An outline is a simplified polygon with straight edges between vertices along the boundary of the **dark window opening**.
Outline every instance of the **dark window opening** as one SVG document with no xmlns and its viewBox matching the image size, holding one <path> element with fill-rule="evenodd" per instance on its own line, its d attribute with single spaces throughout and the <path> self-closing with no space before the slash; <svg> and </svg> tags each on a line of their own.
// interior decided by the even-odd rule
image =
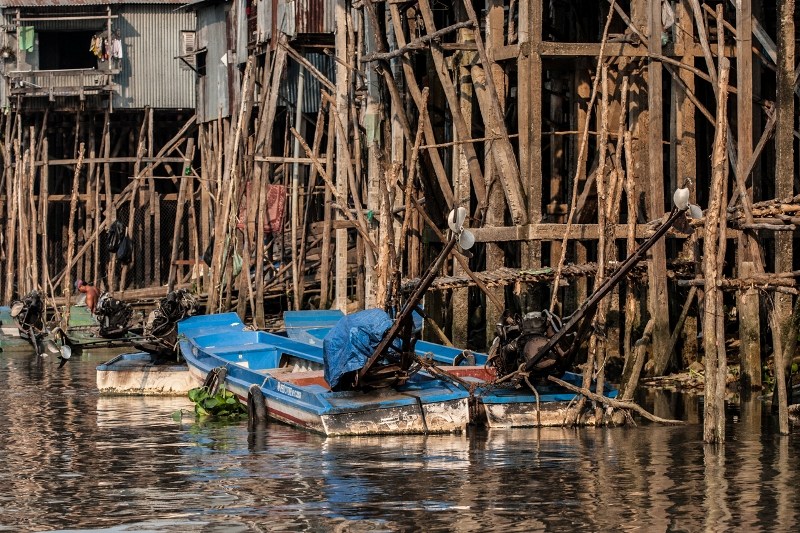
<svg viewBox="0 0 800 533">
<path fill-rule="evenodd" d="M 98 59 L 90 50 L 92 37 L 98 32 L 92 31 L 43 31 L 38 34 L 39 46 L 39 69 L 44 70 L 60 70 L 94 68 L 98 68 Z"/>
<path fill-rule="evenodd" d="M 199 76 L 206 76 L 206 51 L 202 50 L 196 54 L 196 69 Z"/>
</svg>

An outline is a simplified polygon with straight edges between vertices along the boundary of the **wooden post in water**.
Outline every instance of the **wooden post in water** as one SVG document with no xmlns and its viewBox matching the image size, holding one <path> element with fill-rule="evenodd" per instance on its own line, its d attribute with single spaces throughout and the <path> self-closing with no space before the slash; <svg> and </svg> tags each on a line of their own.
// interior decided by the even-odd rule
<svg viewBox="0 0 800 533">
<path fill-rule="evenodd" d="M 737 52 L 736 61 L 737 83 L 737 163 L 740 180 L 746 180 L 745 170 L 753 152 L 753 63 L 752 40 L 752 0 L 738 0 L 736 4 Z M 743 389 L 761 389 L 761 354 L 759 304 L 758 292 L 753 288 L 742 292 L 737 292 L 737 305 L 739 324 L 741 368 L 740 378 Z M 755 248 L 755 243 L 748 242 L 757 238 L 754 232 L 742 232 L 739 237 L 739 244 L 737 248 L 737 264 L 739 277 L 749 277 L 755 271 L 749 251 Z M 748 192 L 751 202 L 753 193 L 751 188 Z"/>
<path fill-rule="evenodd" d="M 722 302 L 722 292 L 717 283 L 722 277 L 720 256 L 724 256 L 724 245 L 721 241 L 726 223 L 726 179 L 728 162 L 727 153 L 727 86 L 730 68 L 729 60 L 722 55 L 719 59 L 718 93 L 715 137 L 712 156 L 712 179 L 709 197 L 709 206 L 706 213 L 704 242 L 703 267 L 705 282 L 704 318 L 705 384 L 704 396 L 705 400 L 704 439 L 707 443 L 725 442 L 725 398 L 727 369 L 724 336 L 724 314 Z"/>
<path fill-rule="evenodd" d="M 794 158 L 795 88 L 796 84 L 795 67 L 795 0 L 780 0 L 778 4 L 778 38 L 776 104 L 777 121 L 775 139 L 776 150 L 775 173 L 775 190 L 777 199 L 793 196 L 795 173 Z M 785 353 L 786 340 L 779 331 L 791 331 L 788 322 L 792 313 L 792 296 L 787 294 L 775 294 L 776 320 L 782 321 L 777 335 L 773 326 L 774 363 L 778 405 L 779 431 L 784 435 L 789 433 L 787 399 L 786 366 L 790 363 L 792 354 Z M 788 272 L 793 270 L 793 235 L 788 232 L 777 232 L 775 272 Z"/>
</svg>

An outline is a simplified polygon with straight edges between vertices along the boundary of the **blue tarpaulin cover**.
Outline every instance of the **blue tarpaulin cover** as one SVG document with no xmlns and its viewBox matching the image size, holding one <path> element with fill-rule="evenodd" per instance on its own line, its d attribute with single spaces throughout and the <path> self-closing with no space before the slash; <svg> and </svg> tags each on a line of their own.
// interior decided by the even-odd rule
<svg viewBox="0 0 800 533">
<path fill-rule="evenodd" d="M 359 370 L 364 366 L 393 322 L 386 312 L 380 309 L 369 309 L 342 317 L 324 338 L 323 343 L 324 377 L 328 384 L 335 390 L 344 374 Z M 397 344 L 398 350 L 400 343 L 399 338 Z"/>
</svg>

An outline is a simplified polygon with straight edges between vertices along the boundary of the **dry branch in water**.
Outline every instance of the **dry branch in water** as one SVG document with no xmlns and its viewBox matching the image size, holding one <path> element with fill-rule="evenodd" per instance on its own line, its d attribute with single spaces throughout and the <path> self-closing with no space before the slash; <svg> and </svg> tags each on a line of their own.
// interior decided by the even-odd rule
<svg viewBox="0 0 800 533">
<path fill-rule="evenodd" d="M 594 393 L 587 389 L 575 386 L 551 375 L 547 379 L 571 391 L 582 395 L 591 400 L 602 403 L 611 407 L 621 409 L 632 410 L 638 413 L 645 418 L 654 422 L 669 425 L 684 425 L 686 422 L 679 420 L 665 419 L 652 414 L 637 404 L 632 402 L 625 402 L 610 398 Z"/>
</svg>

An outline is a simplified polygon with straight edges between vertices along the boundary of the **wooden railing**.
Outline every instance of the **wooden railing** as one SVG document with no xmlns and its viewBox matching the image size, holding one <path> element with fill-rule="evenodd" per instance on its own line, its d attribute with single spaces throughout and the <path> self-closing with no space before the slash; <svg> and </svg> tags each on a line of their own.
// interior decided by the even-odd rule
<svg viewBox="0 0 800 533">
<path fill-rule="evenodd" d="M 114 77 L 119 71 L 115 70 L 79 69 L 70 69 L 68 70 L 46 70 L 12 71 L 7 74 L 11 94 L 16 95 L 39 96 L 47 96 L 51 99 L 62 96 L 77 96 L 82 97 L 89 94 L 99 94 L 103 92 L 111 92 L 117 89 L 117 85 L 113 83 Z"/>
</svg>

